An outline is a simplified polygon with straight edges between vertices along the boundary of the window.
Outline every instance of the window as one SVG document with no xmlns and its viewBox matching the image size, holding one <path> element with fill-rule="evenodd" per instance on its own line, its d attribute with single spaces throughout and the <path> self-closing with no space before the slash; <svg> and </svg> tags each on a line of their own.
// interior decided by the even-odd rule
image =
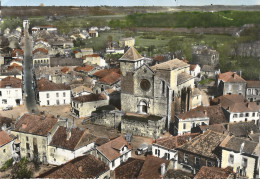
<svg viewBox="0 0 260 179">
<path fill-rule="evenodd" d="M 242 167 L 245 168 L 247 167 L 247 158 L 243 158 L 242 161 Z"/>
<path fill-rule="evenodd" d="M 183 123 L 183 129 L 186 129 L 186 123 Z"/>
<path fill-rule="evenodd" d="M 188 163 L 188 156 L 189 158 L 188 154 L 184 154 L 184 162 L 187 163 Z"/>
<path fill-rule="evenodd" d="M 124 155 L 120 156 L 120 163 L 123 163 L 123 156 Z"/>
<path fill-rule="evenodd" d="M 208 167 L 212 167 L 212 165 L 213 167 L 212 162 L 207 160 L 206 162 Z"/>
<path fill-rule="evenodd" d="M 123 146 L 122 151 L 124 151 L 124 147 Z"/>
<path fill-rule="evenodd" d="M 56 97 L 59 97 L 59 93 L 56 93 Z"/>
<path fill-rule="evenodd" d="M 165 81 L 161 81 L 161 87 L 162 95 L 166 94 L 165 93 Z"/>
<path fill-rule="evenodd" d="M 165 153 L 166 160 L 170 160 L 170 154 L 169 153 Z"/>
<path fill-rule="evenodd" d="M 7 100 L 5 99 L 3 99 L 2 102 L 2 104 L 7 104 Z"/>
<path fill-rule="evenodd" d="M 247 122 L 247 118 L 245 118 L 245 122 Z"/>
<path fill-rule="evenodd" d="M 243 113 L 242 113 L 238 116 L 243 117 Z"/>
<path fill-rule="evenodd" d="M 26 149 L 29 150 L 30 150 L 30 148 L 29 143 L 26 143 Z"/>
<path fill-rule="evenodd" d="M 47 105 L 50 105 L 50 103 L 48 99 L 47 101 Z"/>
<path fill-rule="evenodd" d="M 46 98 L 49 98 L 49 93 L 47 93 L 46 96 Z"/>
<path fill-rule="evenodd" d="M 0 91 L 0 96 L 2 96 L 2 91 Z"/>
<path fill-rule="evenodd" d="M 158 158 L 160 155 L 160 150 L 158 148 Z"/>
<path fill-rule="evenodd" d="M 255 117 L 255 113 L 252 113 L 252 117 Z"/>
<path fill-rule="evenodd" d="M 155 151 L 155 155 L 157 155 L 158 150 L 156 148 Z"/>
<path fill-rule="evenodd" d="M 112 163 L 112 167 L 116 166 L 115 165 L 115 161 L 113 159 Z"/>
<path fill-rule="evenodd" d="M 26 136 L 26 141 L 29 141 L 28 136 Z"/>
<path fill-rule="evenodd" d="M 60 104 L 59 100 L 56 100 L 56 104 L 59 105 Z"/>
<path fill-rule="evenodd" d="M 234 155 L 232 154 L 230 154 L 228 159 L 228 163 L 233 165 L 234 163 Z"/>
<path fill-rule="evenodd" d="M 237 118 L 237 114 L 235 114 L 234 113 L 233 118 Z"/>
<path fill-rule="evenodd" d="M 64 91 L 63 93 L 63 97 L 66 97 L 66 93 Z"/>
<path fill-rule="evenodd" d="M 66 100 L 64 100 L 64 104 L 66 104 Z"/>
<path fill-rule="evenodd" d="M 245 116 L 248 117 L 249 117 L 249 113 L 246 113 Z"/>
<path fill-rule="evenodd" d="M 198 166 L 200 165 L 200 158 L 199 157 L 195 157 L 195 165 Z"/>
<path fill-rule="evenodd" d="M 3 152 L 4 154 L 6 151 L 6 149 L 4 149 Z"/>
</svg>

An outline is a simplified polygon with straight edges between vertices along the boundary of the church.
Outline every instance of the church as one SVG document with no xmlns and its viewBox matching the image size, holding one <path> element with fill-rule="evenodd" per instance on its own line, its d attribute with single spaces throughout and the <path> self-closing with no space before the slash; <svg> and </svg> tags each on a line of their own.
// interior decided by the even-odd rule
<svg viewBox="0 0 260 179">
<path fill-rule="evenodd" d="M 178 59 L 175 59 L 155 65 L 150 67 L 144 62 L 144 58 L 140 55 L 134 47 L 130 47 L 126 53 L 120 58 L 121 82 L 121 110 L 126 113 L 126 116 L 135 116 L 134 119 L 141 118 L 149 119 L 143 116 L 159 116 L 165 120 L 164 128 L 169 131 L 170 129 L 170 124 L 173 123 L 174 117 L 177 114 L 188 111 L 191 109 L 201 105 L 201 95 L 199 90 L 194 85 L 194 78 L 190 75 L 190 65 L 183 61 Z M 129 132 L 137 134 L 131 130 L 131 126 L 124 126 L 124 116 L 122 122 L 122 132 Z M 137 126 L 134 122 L 130 124 Z M 135 126 L 132 130 L 137 130 Z"/>
</svg>

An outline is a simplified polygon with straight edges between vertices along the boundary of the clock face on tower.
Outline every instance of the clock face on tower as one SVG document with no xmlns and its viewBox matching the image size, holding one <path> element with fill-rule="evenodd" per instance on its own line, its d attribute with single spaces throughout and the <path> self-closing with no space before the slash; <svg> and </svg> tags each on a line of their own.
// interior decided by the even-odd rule
<svg viewBox="0 0 260 179">
<path fill-rule="evenodd" d="M 144 79 L 142 79 L 140 83 L 140 86 L 143 91 L 149 91 L 149 90 L 151 86 L 150 82 L 148 80 Z"/>
</svg>

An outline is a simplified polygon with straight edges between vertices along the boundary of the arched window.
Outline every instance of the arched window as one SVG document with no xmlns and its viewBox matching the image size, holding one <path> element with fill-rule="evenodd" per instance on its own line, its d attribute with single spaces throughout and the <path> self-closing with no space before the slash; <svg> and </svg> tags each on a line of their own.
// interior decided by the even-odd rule
<svg viewBox="0 0 260 179">
<path fill-rule="evenodd" d="M 146 101 L 145 100 L 141 100 L 138 105 L 137 108 L 138 106 L 138 113 L 148 113 L 148 105 Z"/>
</svg>

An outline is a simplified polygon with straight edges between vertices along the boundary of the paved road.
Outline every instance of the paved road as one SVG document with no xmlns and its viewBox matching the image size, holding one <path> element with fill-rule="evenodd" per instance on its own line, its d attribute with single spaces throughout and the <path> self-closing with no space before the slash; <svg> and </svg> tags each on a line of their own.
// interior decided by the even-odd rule
<svg viewBox="0 0 260 179">
<path fill-rule="evenodd" d="M 25 103 L 29 113 L 39 113 L 36 102 L 35 94 L 33 82 L 34 81 L 33 77 L 32 66 L 32 45 L 33 47 L 32 41 L 32 37 L 30 37 L 29 33 L 27 28 L 24 29 L 25 35 L 22 40 L 23 40 L 24 44 L 24 60 L 23 67 L 24 79 L 23 77 L 25 96 Z"/>
</svg>

